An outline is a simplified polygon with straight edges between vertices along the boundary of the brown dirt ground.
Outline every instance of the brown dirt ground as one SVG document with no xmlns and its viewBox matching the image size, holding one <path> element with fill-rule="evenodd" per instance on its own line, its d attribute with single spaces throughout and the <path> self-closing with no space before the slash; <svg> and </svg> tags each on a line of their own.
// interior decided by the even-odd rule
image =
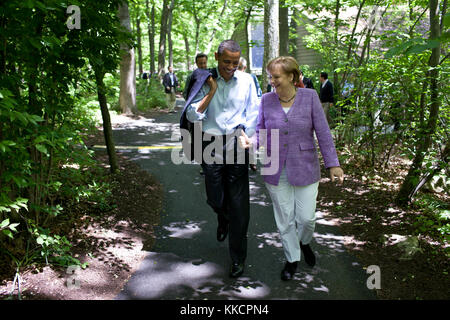
<svg viewBox="0 0 450 320">
<path fill-rule="evenodd" d="M 154 241 L 153 226 L 158 224 L 163 198 L 161 185 L 149 174 L 123 156 L 119 155 L 120 173 L 114 177 L 115 185 L 113 195 L 117 207 L 108 212 L 100 214 L 90 214 L 89 203 L 79 208 L 80 213 L 76 223 L 67 226 L 69 238 L 74 246 L 73 251 L 76 258 L 90 264 L 76 276 L 80 281 L 80 287 L 66 284 L 71 275 L 66 273 L 66 269 L 48 266 L 36 266 L 29 268 L 22 273 L 22 299 L 71 300 L 109 300 L 116 296 L 143 259 L 146 250 L 150 250 Z M 448 249 L 438 243 L 432 235 L 419 235 L 421 252 L 416 253 L 410 261 L 398 260 L 400 253 L 395 245 L 381 241 L 382 235 L 416 235 L 412 222 L 420 212 L 413 210 L 403 210 L 393 205 L 393 199 L 402 177 L 398 172 L 386 172 L 384 176 L 379 175 L 374 178 L 367 178 L 361 173 L 363 169 L 343 166 L 347 178 L 342 187 L 338 188 L 325 180 L 321 183 L 318 201 L 318 209 L 326 213 L 327 217 L 340 227 L 341 232 L 348 240 L 346 244 L 348 250 L 358 258 L 362 265 L 379 265 L 381 272 L 381 289 L 376 291 L 379 299 L 449 299 L 449 258 Z M 12 275 L 0 271 L 0 299 L 7 299 L 12 288 Z M 107 154 L 103 151 L 96 151 L 96 157 L 103 166 L 107 167 Z M 86 145 L 104 142 L 100 130 L 97 135 L 90 138 Z M 124 116 L 113 117 L 113 125 L 119 125 L 128 119 Z M 159 112 L 140 114 L 150 118 Z M 12 298 L 17 300 L 17 289 Z M 393 181 L 392 176 L 398 177 Z"/>
</svg>

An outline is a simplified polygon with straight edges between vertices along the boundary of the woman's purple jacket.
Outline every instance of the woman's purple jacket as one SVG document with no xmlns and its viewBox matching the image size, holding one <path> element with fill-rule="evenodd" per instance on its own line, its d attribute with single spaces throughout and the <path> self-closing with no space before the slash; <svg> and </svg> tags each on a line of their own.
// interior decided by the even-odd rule
<svg viewBox="0 0 450 320">
<path fill-rule="evenodd" d="M 286 115 L 275 92 L 266 93 L 262 96 L 257 125 L 258 146 L 265 145 L 268 157 L 274 161 L 278 161 L 278 170 L 275 174 L 263 175 L 265 182 L 277 186 L 282 170 L 285 166 L 289 184 L 297 186 L 304 186 L 320 181 L 320 168 L 317 150 L 314 141 L 313 132 L 315 132 L 326 168 L 340 166 L 333 140 L 323 109 L 316 91 L 312 89 L 299 88 L 293 104 Z M 272 146 L 271 133 L 275 129 L 279 129 L 279 141 Z M 267 145 L 264 144 L 264 135 L 262 129 L 267 129 Z M 278 146 L 279 152 L 278 159 L 271 156 Z M 263 167 L 268 167 L 274 164 L 268 163 Z"/>
</svg>

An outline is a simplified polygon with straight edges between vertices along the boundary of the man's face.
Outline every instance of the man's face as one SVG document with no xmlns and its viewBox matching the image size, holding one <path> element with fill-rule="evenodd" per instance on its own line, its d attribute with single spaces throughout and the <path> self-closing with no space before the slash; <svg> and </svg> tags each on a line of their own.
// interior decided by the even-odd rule
<svg viewBox="0 0 450 320">
<path fill-rule="evenodd" d="M 197 59 L 196 63 L 198 68 L 201 69 L 207 69 L 207 57 L 201 57 Z"/>
<path fill-rule="evenodd" d="M 226 81 L 230 80 L 233 76 L 239 65 L 240 56 L 240 52 L 232 52 L 226 49 L 225 49 L 221 56 L 216 51 L 215 56 L 215 58 L 218 62 L 218 69 L 220 74 Z"/>
<path fill-rule="evenodd" d="M 321 76 L 320 75 L 319 81 L 322 83 L 326 80 Z"/>
<path fill-rule="evenodd" d="M 173 68 L 171 67 L 168 68 L 169 73 L 172 73 L 173 72 Z"/>
</svg>

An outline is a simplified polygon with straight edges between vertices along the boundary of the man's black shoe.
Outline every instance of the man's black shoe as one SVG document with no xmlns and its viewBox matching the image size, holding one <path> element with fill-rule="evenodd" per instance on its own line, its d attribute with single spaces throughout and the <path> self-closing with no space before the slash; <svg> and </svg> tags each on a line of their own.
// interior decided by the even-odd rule
<svg viewBox="0 0 450 320">
<path fill-rule="evenodd" d="M 244 264 L 242 263 L 233 263 L 231 267 L 230 274 L 228 275 L 232 278 L 237 278 L 242 275 L 242 274 L 244 270 Z"/>
<path fill-rule="evenodd" d="M 291 262 L 286 262 L 284 267 L 281 273 L 281 279 L 285 281 L 291 280 L 293 277 L 296 271 L 297 267 L 297 262 L 289 263 Z"/>
<path fill-rule="evenodd" d="M 316 261 L 315 255 L 309 245 L 310 244 L 303 245 L 300 241 L 300 246 L 305 258 L 305 262 L 310 266 L 312 267 L 315 265 Z"/>
</svg>

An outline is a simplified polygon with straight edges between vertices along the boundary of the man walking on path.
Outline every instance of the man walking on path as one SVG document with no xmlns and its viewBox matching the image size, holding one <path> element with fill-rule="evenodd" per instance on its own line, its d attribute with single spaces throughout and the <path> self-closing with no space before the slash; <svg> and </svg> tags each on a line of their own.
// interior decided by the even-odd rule
<svg viewBox="0 0 450 320">
<path fill-rule="evenodd" d="M 334 101 L 334 94 L 332 82 L 328 81 L 328 74 L 325 72 L 321 72 L 320 77 L 321 86 L 320 89 L 320 99 L 330 128 L 332 127 L 332 120 L 329 111 L 331 106 L 332 108 Z"/>
<path fill-rule="evenodd" d="M 168 105 L 168 109 L 169 113 L 175 112 L 176 98 L 176 89 L 179 85 L 178 84 L 178 80 L 176 76 L 173 72 L 173 67 L 169 65 L 168 69 L 168 73 L 165 74 L 163 78 L 163 85 L 165 89 L 167 103 Z"/>
<path fill-rule="evenodd" d="M 217 214 L 218 224 L 216 237 L 218 241 L 224 241 L 229 234 L 229 251 L 232 263 L 229 275 L 233 278 L 239 277 L 244 272 L 244 265 L 247 254 L 247 233 L 249 221 L 249 212 L 250 202 L 249 198 L 248 153 L 246 153 L 245 162 L 241 164 L 237 161 L 238 155 L 237 139 L 240 135 L 240 130 L 244 130 L 246 134 L 252 136 L 255 132 L 259 103 L 253 78 L 248 74 L 237 70 L 239 63 L 241 51 L 239 44 L 232 40 L 225 40 L 219 46 L 218 50 L 215 54 L 215 58 L 218 62 L 217 71 L 217 80 L 210 76 L 196 95 L 186 107 L 186 117 L 190 122 L 201 121 L 203 137 L 210 137 L 202 139 L 202 153 L 204 158 L 212 157 L 213 161 L 202 161 L 202 166 L 205 176 L 207 202 Z M 232 159 L 226 157 L 230 151 L 234 154 Z M 214 144 L 215 148 L 211 150 L 210 144 Z M 219 142 L 220 148 L 216 147 Z"/>
</svg>

